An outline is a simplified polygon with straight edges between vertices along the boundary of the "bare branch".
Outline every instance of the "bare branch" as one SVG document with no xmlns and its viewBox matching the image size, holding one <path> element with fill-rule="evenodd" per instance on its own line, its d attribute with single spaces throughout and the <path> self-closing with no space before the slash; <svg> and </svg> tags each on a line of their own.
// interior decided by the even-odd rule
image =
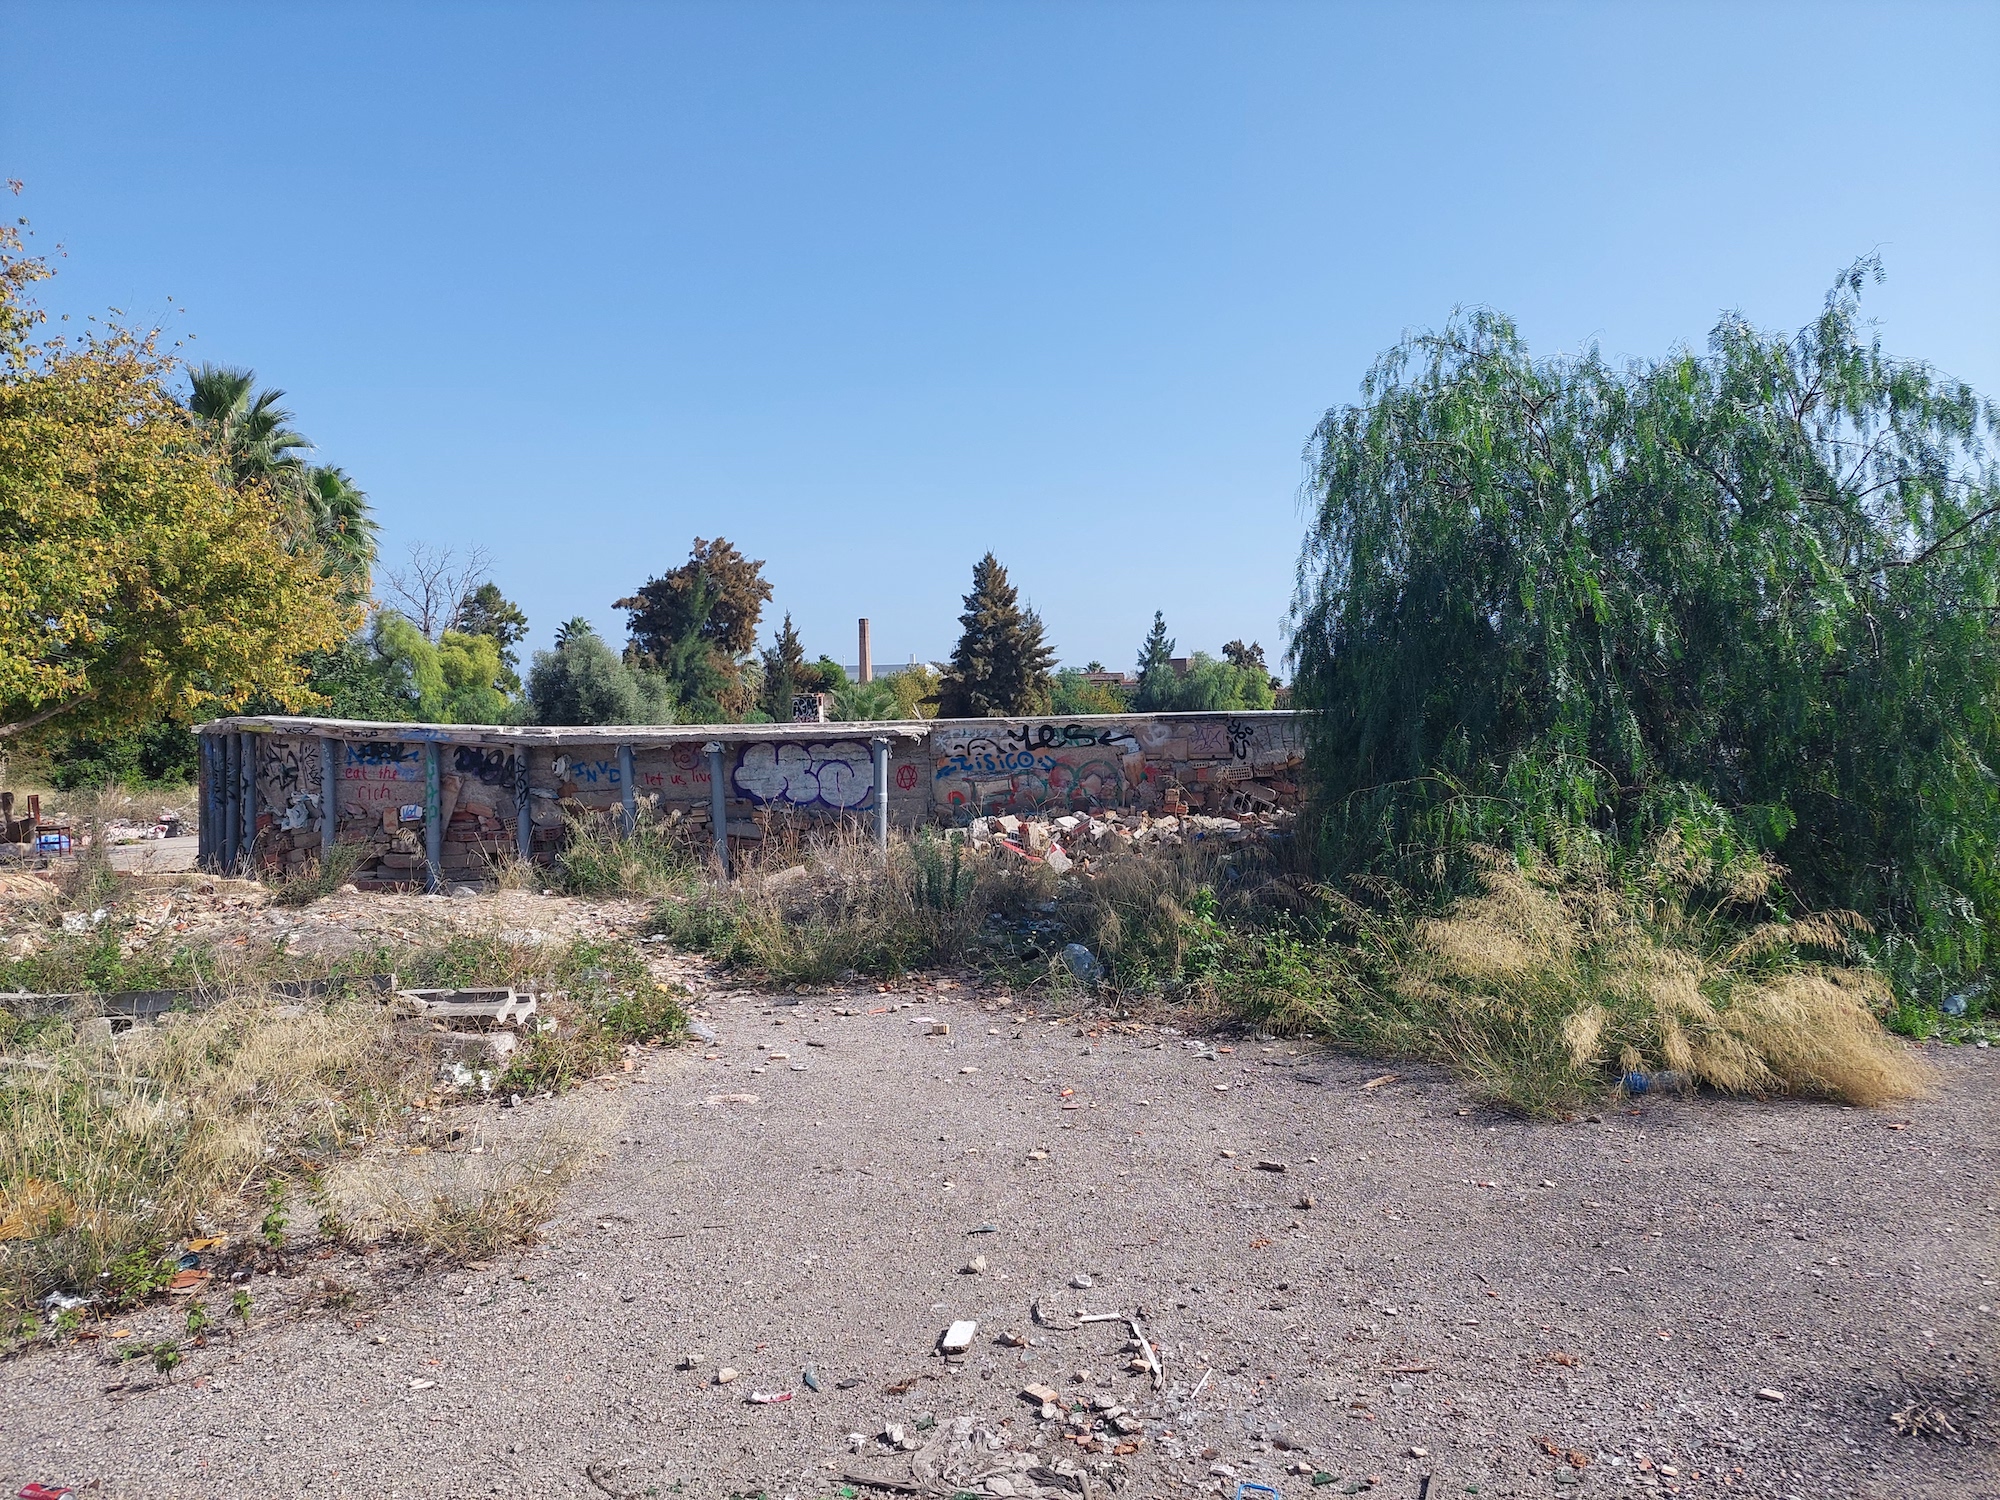
<svg viewBox="0 0 2000 1500">
<path fill-rule="evenodd" d="M 449 546 L 418 542 L 408 548 L 408 566 L 387 571 L 382 582 L 383 601 L 407 617 L 434 644 L 453 623 L 468 596 L 488 577 L 493 560 L 486 547 L 474 545 L 461 556 Z"/>
</svg>

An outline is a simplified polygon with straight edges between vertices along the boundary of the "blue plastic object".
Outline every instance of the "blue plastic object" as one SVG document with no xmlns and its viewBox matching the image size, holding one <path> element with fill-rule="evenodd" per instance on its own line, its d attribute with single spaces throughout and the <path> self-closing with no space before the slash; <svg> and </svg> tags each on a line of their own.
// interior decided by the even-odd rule
<svg viewBox="0 0 2000 1500">
<path fill-rule="evenodd" d="M 1273 1500 L 1282 1500 L 1280 1493 L 1274 1486 L 1243 1480 L 1239 1480 L 1235 1490 L 1233 1500 L 1247 1500 L 1253 1496 L 1266 1496 Z"/>
</svg>

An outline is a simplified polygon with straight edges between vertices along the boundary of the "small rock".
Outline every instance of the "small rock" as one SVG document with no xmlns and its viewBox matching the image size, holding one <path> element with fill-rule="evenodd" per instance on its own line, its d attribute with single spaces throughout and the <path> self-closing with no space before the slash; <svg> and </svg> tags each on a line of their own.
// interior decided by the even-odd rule
<svg viewBox="0 0 2000 1500">
<path fill-rule="evenodd" d="M 1049 1152 L 1042 1149 L 1033 1149 L 1027 1155 L 1027 1160 L 1034 1162 L 1039 1162 L 1046 1161 L 1049 1156 Z"/>
<path fill-rule="evenodd" d="M 1408 1457 L 1420 1459 L 1428 1456 L 1428 1451 L 1426 1447 L 1413 1445 L 1408 1450 Z"/>
<path fill-rule="evenodd" d="M 734 1382 L 738 1377 L 738 1373 L 734 1368 L 725 1367 L 717 1371 L 714 1382 L 719 1385 L 724 1385 Z"/>
<path fill-rule="evenodd" d="M 1404 1381 L 1391 1381 L 1390 1388 L 1391 1394 L 1400 1396 L 1413 1394 L 1416 1388 L 1414 1382 Z"/>
<path fill-rule="evenodd" d="M 1275 1173 L 1282 1173 L 1287 1170 L 1286 1163 L 1270 1159 L 1260 1159 L 1256 1165 L 1256 1170 Z"/>
<path fill-rule="evenodd" d="M 969 1350 L 977 1330 L 977 1322 L 972 1320 L 959 1320 L 952 1323 L 942 1336 L 940 1347 L 944 1353 L 963 1353 Z"/>
<path fill-rule="evenodd" d="M 1315 1201 L 1314 1197 L 1310 1195 L 1300 1197 L 1295 1207 L 1301 1210 L 1312 1210 L 1315 1206 Z"/>
<path fill-rule="evenodd" d="M 1086 1274 L 1078 1273 L 1071 1278 L 1070 1285 L 1076 1289 L 1091 1289 L 1094 1284 L 1091 1277 Z"/>
<path fill-rule="evenodd" d="M 975 1275 L 984 1273 L 989 1266 L 985 1256 L 976 1256 L 961 1269 L 961 1274 Z"/>
<path fill-rule="evenodd" d="M 902 1424 L 896 1423 L 891 1423 L 886 1425 L 882 1431 L 881 1438 L 887 1444 L 893 1447 L 900 1446 L 905 1439 L 905 1430 Z"/>
<path fill-rule="evenodd" d="M 705 1362 L 705 1354 L 697 1351 L 684 1354 L 675 1368 L 685 1371 L 697 1369 Z"/>
<path fill-rule="evenodd" d="M 1786 1398 L 1783 1392 L 1767 1387 L 1755 1391 L 1757 1399 L 1775 1403 L 1783 1402 Z"/>
<path fill-rule="evenodd" d="M 1219 1153 L 1220 1157 L 1224 1159 L 1233 1159 L 1237 1153 L 1231 1149 L 1222 1149 Z"/>
</svg>

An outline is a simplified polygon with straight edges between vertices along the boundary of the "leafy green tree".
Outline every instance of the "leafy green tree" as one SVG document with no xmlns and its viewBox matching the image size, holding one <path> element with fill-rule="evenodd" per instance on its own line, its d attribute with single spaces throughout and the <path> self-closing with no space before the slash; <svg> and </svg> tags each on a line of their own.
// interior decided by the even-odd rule
<svg viewBox="0 0 2000 1500">
<path fill-rule="evenodd" d="M 373 646 L 385 665 L 388 680 L 411 706 L 417 720 L 441 723 L 503 723 L 511 717 L 511 702 L 494 684 L 503 672 L 497 643 L 489 636 L 446 631 L 435 645 L 405 616 L 385 609 L 376 615 Z"/>
<path fill-rule="evenodd" d="M 105 739 L 156 723 L 186 723 L 261 695 L 294 708 L 311 703 L 303 657 L 336 646 L 357 623 L 357 612 L 313 557 L 294 552 L 286 518 L 261 486 L 232 484 L 200 442 L 201 432 L 169 388 L 179 369 L 148 337 L 115 328 L 92 339 L 34 341 L 42 316 L 29 294 L 48 267 L 24 253 L 18 228 L 0 228 L 0 740 L 33 732 Z"/>
<path fill-rule="evenodd" d="M 1054 677 L 1050 713 L 1060 716 L 1122 713 L 1130 707 L 1124 695 L 1110 685 L 1086 681 L 1084 672 L 1066 668 Z M 1101 671 L 1101 666 L 1085 669 Z"/>
<path fill-rule="evenodd" d="M 489 637 L 495 641 L 503 671 L 495 686 L 508 694 L 518 693 L 522 688 L 518 673 L 519 657 L 513 648 L 526 637 L 528 626 L 526 616 L 517 605 L 503 595 L 497 584 L 489 580 L 482 583 L 462 599 L 453 620 L 452 629 L 464 634 Z"/>
<path fill-rule="evenodd" d="M 128 734 L 102 739 L 62 736 L 50 742 L 48 753 L 52 783 L 61 790 L 100 787 L 114 782 L 130 789 L 141 790 L 156 787 L 178 787 L 196 780 L 198 751 L 195 733 L 185 725 L 155 722 Z"/>
<path fill-rule="evenodd" d="M 1239 666 L 1196 651 L 1190 658 L 1185 673 L 1177 672 L 1170 666 L 1153 669 L 1142 681 L 1135 695 L 1135 707 L 1142 712 L 1217 712 L 1268 709 L 1276 703 L 1268 673 L 1254 666 Z"/>
<path fill-rule="evenodd" d="M 673 704 L 661 679 L 653 673 L 637 672 L 605 643 L 583 617 L 575 617 L 558 629 L 556 650 L 535 653 L 528 680 L 527 695 L 532 721 L 545 725 L 655 724 L 674 722 Z"/>
<path fill-rule="evenodd" d="M 640 663 L 666 672 L 680 702 L 707 721 L 724 721 L 740 717 L 754 705 L 743 681 L 742 659 L 754 650 L 762 608 L 772 595 L 772 587 L 762 576 L 763 562 L 749 560 L 727 539 L 695 539 L 688 563 L 650 581 L 635 594 L 614 603 L 629 614 L 630 654 Z"/>
<path fill-rule="evenodd" d="M 1786 865 L 1798 900 L 1862 912 L 1880 931 L 1879 948 L 1905 984 L 1953 984 L 1983 969 L 2000 904 L 2000 657 L 1992 627 L 2000 597 L 2000 474 L 1993 405 L 1924 365 L 1891 358 L 1858 325 L 1866 262 L 1841 277 L 1818 319 L 1788 338 L 1725 316 L 1702 354 L 1686 350 L 1617 370 L 1596 355 L 1535 361 L 1507 319 L 1483 312 L 1396 346 L 1369 373 L 1360 405 L 1330 410 L 1312 440 L 1311 504 L 1294 609 L 1295 703 L 1317 710 L 1308 721 L 1321 851 L 1334 868 L 1387 870 L 1432 889 L 1471 840 L 1542 849 L 1558 859 L 1617 849 L 1670 826 L 1707 847 L 1761 845 Z"/>
<path fill-rule="evenodd" d="M 972 591 L 964 597 L 965 612 L 959 617 L 963 632 L 939 688 L 939 714 L 945 718 L 1003 716 L 1032 713 L 1047 707 L 1051 691 L 1050 672 L 1055 652 L 1045 641 L 1043 624 L 1036 611 L 1022 606 L 1004 568 L 989 551 L 974 568 Z"/>
</svg>

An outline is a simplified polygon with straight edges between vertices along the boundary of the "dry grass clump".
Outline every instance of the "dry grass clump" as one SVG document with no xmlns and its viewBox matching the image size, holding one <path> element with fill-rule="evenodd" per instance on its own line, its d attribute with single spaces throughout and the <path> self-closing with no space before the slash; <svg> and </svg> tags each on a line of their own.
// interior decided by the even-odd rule
<svg viewBox="0 0 2000 1500">
<path fill-rule="evenodd" d="M 126 1294 L 114 1271 L 146 1272 L 165 1247 L 274 1166 L 331 1154 L 384 1119 L 421 1085 L 422 1060 L 393 1045 L 383 1006 L 341 1000 L 324 1006 L 275 1006 L 256 994 L 240 994 L 114 1038 L 87 1018 L 59 1018 L 16 1030 L 0 1075 L 0 1193 L 11 1206 L 12 1237 L 0 1242 L 0 1333 L 51 1290 Z"/>
<path fill-rule="evenodd" d="M 1597 876 L 1562 876 L 1498 856 L 1485 859 L 1481 890 L 1433 917 L 1411 921 L 1377 984 L 1329 1009 L 1336 1033 L 1363 1044 L 1444 1060 L 1472 1078 L 1493 1099 L 1531 1113 L 1552 1113 L 1601 1093 L 1608 1078 L 1637 1071 L 1678 1073 L 1687 1083 L 1732 1093 L 1787 1094 L 1876 1106 L 1923 1090 L 1924 1070 L 1879 1022 L 1893 997 L 1879 974 L 1846 963 L 1857 918 L 1839 913 L 1758 924 L 1745 936 L 1726 919 L 1730 906 L 1762 899 L 1770 890 L 1770 868 L 1703 870 L 1669 844 L 1623 888 Z"/>
<path fill-rule="evenodd" d="M 390 1241 L 413 1246 L 430 1259 L 457 1266 L 533 1240 L 555 1210 L 561 1194 L 596 1153 L 595 1143 L 560 1128 L 540 1138 L 518 1157 L 426 1157 L 413 1169 L 410 1158 L 357 1157 L 342 1162 L 322 1177 L 319 1192 L 324 1228 L 334 1230 L 342 1241 L 355 1247 Z"/>
<path fill-rule="evenodd" d="M 954 963 L 965 957 L 979 936 L 991 893 L 991 859 L 960 838 L 921 834 L 893 839 L 886 854 L 858 830 L 842 827 L 796 847 L 794 864 L 764 863 L 750 869 L 732 887 L 703 886 L 661 902 L 653 925 L 684 947 L 757 968 L 779 983 L 825 983 L 849 973 L 893 976 L 918 965 Z"/>
</svg>

